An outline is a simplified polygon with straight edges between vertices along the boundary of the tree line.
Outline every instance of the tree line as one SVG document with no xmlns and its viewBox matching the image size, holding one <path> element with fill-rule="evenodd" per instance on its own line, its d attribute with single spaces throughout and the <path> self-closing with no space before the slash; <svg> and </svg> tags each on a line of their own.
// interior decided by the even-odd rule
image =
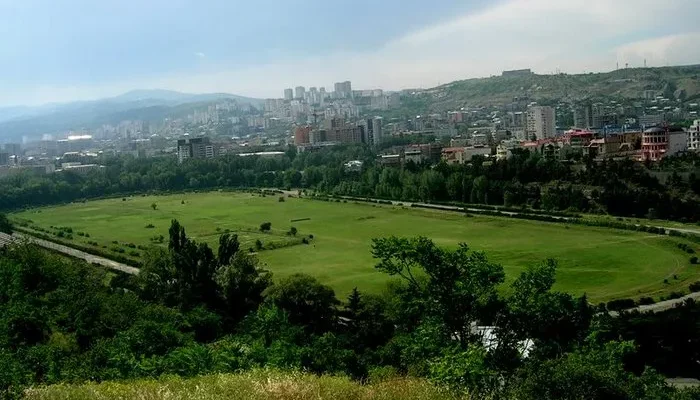
<svg viewBox="0 0 700 400">
<path fill-rule="evenodd" d="M 167 374 L 186 376 L 220 372 L 234 372 L 263 367 L 327 374 L 343 374 L 358 379 L 379 379 L 403 375 L 424 377 L 457 393 L 468 393 L 475 398 L 562 399 L 688 399 L 700 393 L 670 388 L 652 367 L 669 368 L 658 358 L 697 355 L 696 340 L 660 357 L 645 349 L 642 358 L 632 338 L 646 341 L 642 335 L 628 335 L 630 321 L 616 322 L 603 315 L 595 316 L 585 296 L 576 297 L 553 290 L 557 263 L 549 259 L 526 269 L 502 291 L 505 280 L 504 267 L 489 260 L 487 255 L 461 243 L 455 250 L 441 248 L 428 238 L 377 238 L 370 247 L 378 270 L 395 278 L 380 296 L 355 290 L 342 302 L 332 289 L 308 275 L 298 274 L 273 281 L 271 272 L 261 269 L 255 256 L 241 250 L 237 235 L 221 234 L 217 251 L 188 237 L 185 228 L 174 220 L 170 228 L 167 248 L 149 250 L 139 276 L 115 275 L 83 263 L 50 254 L 26 244 L 0 250 L 0 388 L 5 398 L 18 397 L 27 385 L 155 377 Z M 691 360 L 675 367 L 683 373 L 694 367 Z M 627 362 L 636 356 L 638 361 L 631 369 Z M 696 352 L 684 353 L 690 345 Z"/>
<path fill-rule="evenodd" d="M 508 160 L 489 160 L 475 156 L 469 164 L 461 165 L 407 163 L 400 168 L 383 166 L 376 162 L 376 154 L 364 146 L 340 146 L 317 152 L 296 153 L 293 148 L 278 158 L 226 156 L 210 159 L 192 159 L 179 165 L 173 157 L 136 159 L 130 156 L 104 156 L 99 161 L 107 168 L 84 176 L 68 172 L 44 176 L 21 174 L 0 180 L 0 211 L 120 194 L 227 188 L 271 187 L 314 190 L 322 193 L 412 201 L 443 201 L 551 210 L 603 213 L 627 217 L 643 217 L 695 222 L 700 219 L 700 178 L 691 173 L 684 177 L 675 173 L 662 184 L 645 166 L 629 160 L 594 163 L 590 160 L 576 166 L 545 158 L 523 149 L 516 149 Z M 345 171 L 343 163 L 356 159 L 364 162 L 362 172 Z M 684 155 L 684 165 L 695 164 L 696 155 Z M 666 161 L 662 166 L 674 167 L 674 162 Z"/>
</svg>

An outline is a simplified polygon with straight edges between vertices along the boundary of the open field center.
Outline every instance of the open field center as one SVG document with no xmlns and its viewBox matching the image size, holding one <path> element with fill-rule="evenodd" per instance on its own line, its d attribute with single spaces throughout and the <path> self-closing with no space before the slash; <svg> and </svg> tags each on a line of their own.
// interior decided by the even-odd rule
<svg viewBox="0 0 700 400">
<path fill-rule="evenodd" d="M 267 247 L 286 246 L 258 252 L 261 263 L 278 277 L 300 272 L 308 273 L 331 285 L 341 299 L 355 287 L 365 291 L 380 292 L 390 277 L 375 270 L 370 248 L 372 238 L 394 235 L 407 237 L 423 235 L 443 246 L 453 247 L 464 241 L 473 249 L 486 252 L 489 259 L 503 264 L 509 282 L 525 267 L 548 258 L 559 260 L 556 289 L 578 294 L 587 293 L 592 301 L 606 301 L 614 298 L 650 296 L 656 297 L 669 292 L 686 290 L 689 283 L 700 279 L 700 266 L 690 264 L 688 254 L 676 246 L 682 242 L 697 247 L 684 239 L 631 231 L 485 216 L 467 216 L 457 213 L 382 205 L 326 202 L 300 198 L 286 198 L 281 203 L 277 195 L 262 197 L 248 193 L 208 192 L 98 200 L 26 211 L 11 215 L 14 219 L 53 232 L 57 227 L 72 228 L 71 241 L 109 251 L 128 244 L 143 246 L 153 245 L 166 246 L 170 220 L 178 219 L 192 238 L 216 246 L 220 234 L 228 230 L 239 235 L 245 249 L 253 248 L 258 239 Z M 262 222 L 272 222 L 272 232 L 262 234 L 258 229 Z M 286 234 L 292 225 L 299 230 L 296 238 Z M 301 238 L 314 235 L 309 244 L 301 244 Z M 166 237 L 163 244 L 157 240 L 159 235 Z"/>
</svg>

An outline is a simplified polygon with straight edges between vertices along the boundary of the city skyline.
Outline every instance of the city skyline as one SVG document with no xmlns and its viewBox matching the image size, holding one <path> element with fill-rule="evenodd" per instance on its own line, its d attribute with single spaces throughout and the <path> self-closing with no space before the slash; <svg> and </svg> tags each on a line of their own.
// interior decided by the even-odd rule
<svg viewBox="0 0 700 400">
<path fill-rule="evenodd" d="M 357 89 L 381 88 L 388 91 L 412 88 L 427 88 L 455 80 L 496 75 L 506 69 L 531 68 L 538 73 L 607 71 L 627 65 L 634 67 L 700 63 L 700 31 L 693 19 L 700 11 L 700 3 L 690 0 L 671 0 L 662 4 L 651 1 L 571 1 L 564 4 L 547 0 L 513 0 L 496 3 L 443 1 L 433 2 L 428 10 L 418 1 L 389 1 L 377 4 L 340 3 L 321 8 L 316 0 L 295 9 L 275 0 L 266 5 L 283 13 L 260 13 L 261 5 L 232 7 L 217 1 L 205 8 L 183 0 L 170 7 L 158 0 L 144 5 L 136 2 L 88 4 L 79 0 L 58 6 L 38 1 L 15 4 L 0 0 L 0 31 L 7 39 L 0 46 L 0 106 L 40 104 L 111 97 L 135 89 L 159 88 L 192 93 L 225 92 L 259 98 L 279 98 L 283 88 L 324 86 L 331 92 L 334 82 L 351 81 Z M 70 15 L 76 23 L 60 25 L 56 22 Z M 361 29 L 350 23 L 359 18 L 367 22 Z"/>
</svg>

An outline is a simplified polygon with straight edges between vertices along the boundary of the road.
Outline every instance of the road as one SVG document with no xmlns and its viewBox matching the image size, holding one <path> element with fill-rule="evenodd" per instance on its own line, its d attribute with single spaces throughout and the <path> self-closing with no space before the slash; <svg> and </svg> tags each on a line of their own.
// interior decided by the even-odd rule
<svg viewBox="0 0 700 400">
<path fill-rule="evenodd" d="M 139 273 L 139 269 L 106 258 L 93 255 L 67 246 L 15 232 L 12 236 L 15 241 L 27 241 L 47 249 L 65 254 L 72 257 L 80 259 L 92 264 L 96 264 L 111 269 L 132 275 L 136 275 Z"/>
</svg>

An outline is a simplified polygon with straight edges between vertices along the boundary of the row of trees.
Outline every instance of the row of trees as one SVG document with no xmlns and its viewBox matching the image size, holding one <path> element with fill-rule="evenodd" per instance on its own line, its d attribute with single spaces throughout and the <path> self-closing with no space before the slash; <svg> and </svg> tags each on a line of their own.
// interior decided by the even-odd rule
<svg viewBox="0 0 700 400">
<path fill-rule="evenodd" d="M 503 292 L 504 268 L 463 244 L 454 250 L 442 249 L 426 238 L 380 238 L 371 243 L 377 269 L 396 278 L 381 297 L 354 290 L 345 302 L 340 302 L 331 288 L 306 275 L 294 275 L 273 282 L 271 274 L 259 267 L 255 257 L 241 250 L 236 235 L 222 234 L 217 252 L 187 237 L 184 227 L 173 220 L 167 250 L 151 250 L 138 277 L 118 276 L 108 279 L 106 271 L 41 252 L 28 245 L 1 250 L 0 267 L 0 386 L 5 396 L 19 395 L 23 386 L 32 384 L 149 377 L 171 374 L 187 376 L 216 372 L 233 372 L 262 366 L 322 373 L 342 373 L 359 379 L 405 374 L 424 377 L 458 392 L 468 392 L 475 397 L 584 399 L 635 398 L 681 399 L 692 394 L 671 389 L 652 369 L 628 370 L 624 362 L 636 353 L 633 343 L 618 341 L 609 319 L 594 316 L 585 298 L 552 291 L 557 262 L 548 260 L 525 271 Z"/>
<path fill-rule="evenodd" d="M 106 156 L 99 161 L 106 166 L 105 170 L 86 176 L 64 173 L 48 176 L 20 175 L 0 180 L 0 209 L 12 209 L 112 195 L 153 191 L 174 191 L 218 188 L 269 187 L 313 189 L 325 193 L 404 200 L 445 201 L 540 208 L 546 209 L 602 212 L 631 217 L 648 217 L 692 221 L 700 220 L 700 180 L 694 175 L 673 174 L 663 185 L 644 167 L 631 161 L 607 161 L 597 165 L 587 160 L 585 168 L 573 169 L 570 165 L 543 158 L 526 150 L 515 150 L 513 156 L 507 160 L 488 162 L 476 156 L 469 165 L 417 165 L 410 162 L 402 168 L 375 166 L 375 155 L 369 148 L 357 146 L 340 146 L 318 152 L 297 153 L 292 149 L 281 158 L 267 158 L 230 156 L 204 160 L 194 159 L 182 164 L 169 157 L 135 159 L 128 156 Z M 352 159 L 363 160 L 365 166 L 361 173 L 345 171 L 342 163 Z M 695 162 L 685 155 L 683 166 Z M 676 164 L 665 162 L 671 169 Z"/>
</svg>

